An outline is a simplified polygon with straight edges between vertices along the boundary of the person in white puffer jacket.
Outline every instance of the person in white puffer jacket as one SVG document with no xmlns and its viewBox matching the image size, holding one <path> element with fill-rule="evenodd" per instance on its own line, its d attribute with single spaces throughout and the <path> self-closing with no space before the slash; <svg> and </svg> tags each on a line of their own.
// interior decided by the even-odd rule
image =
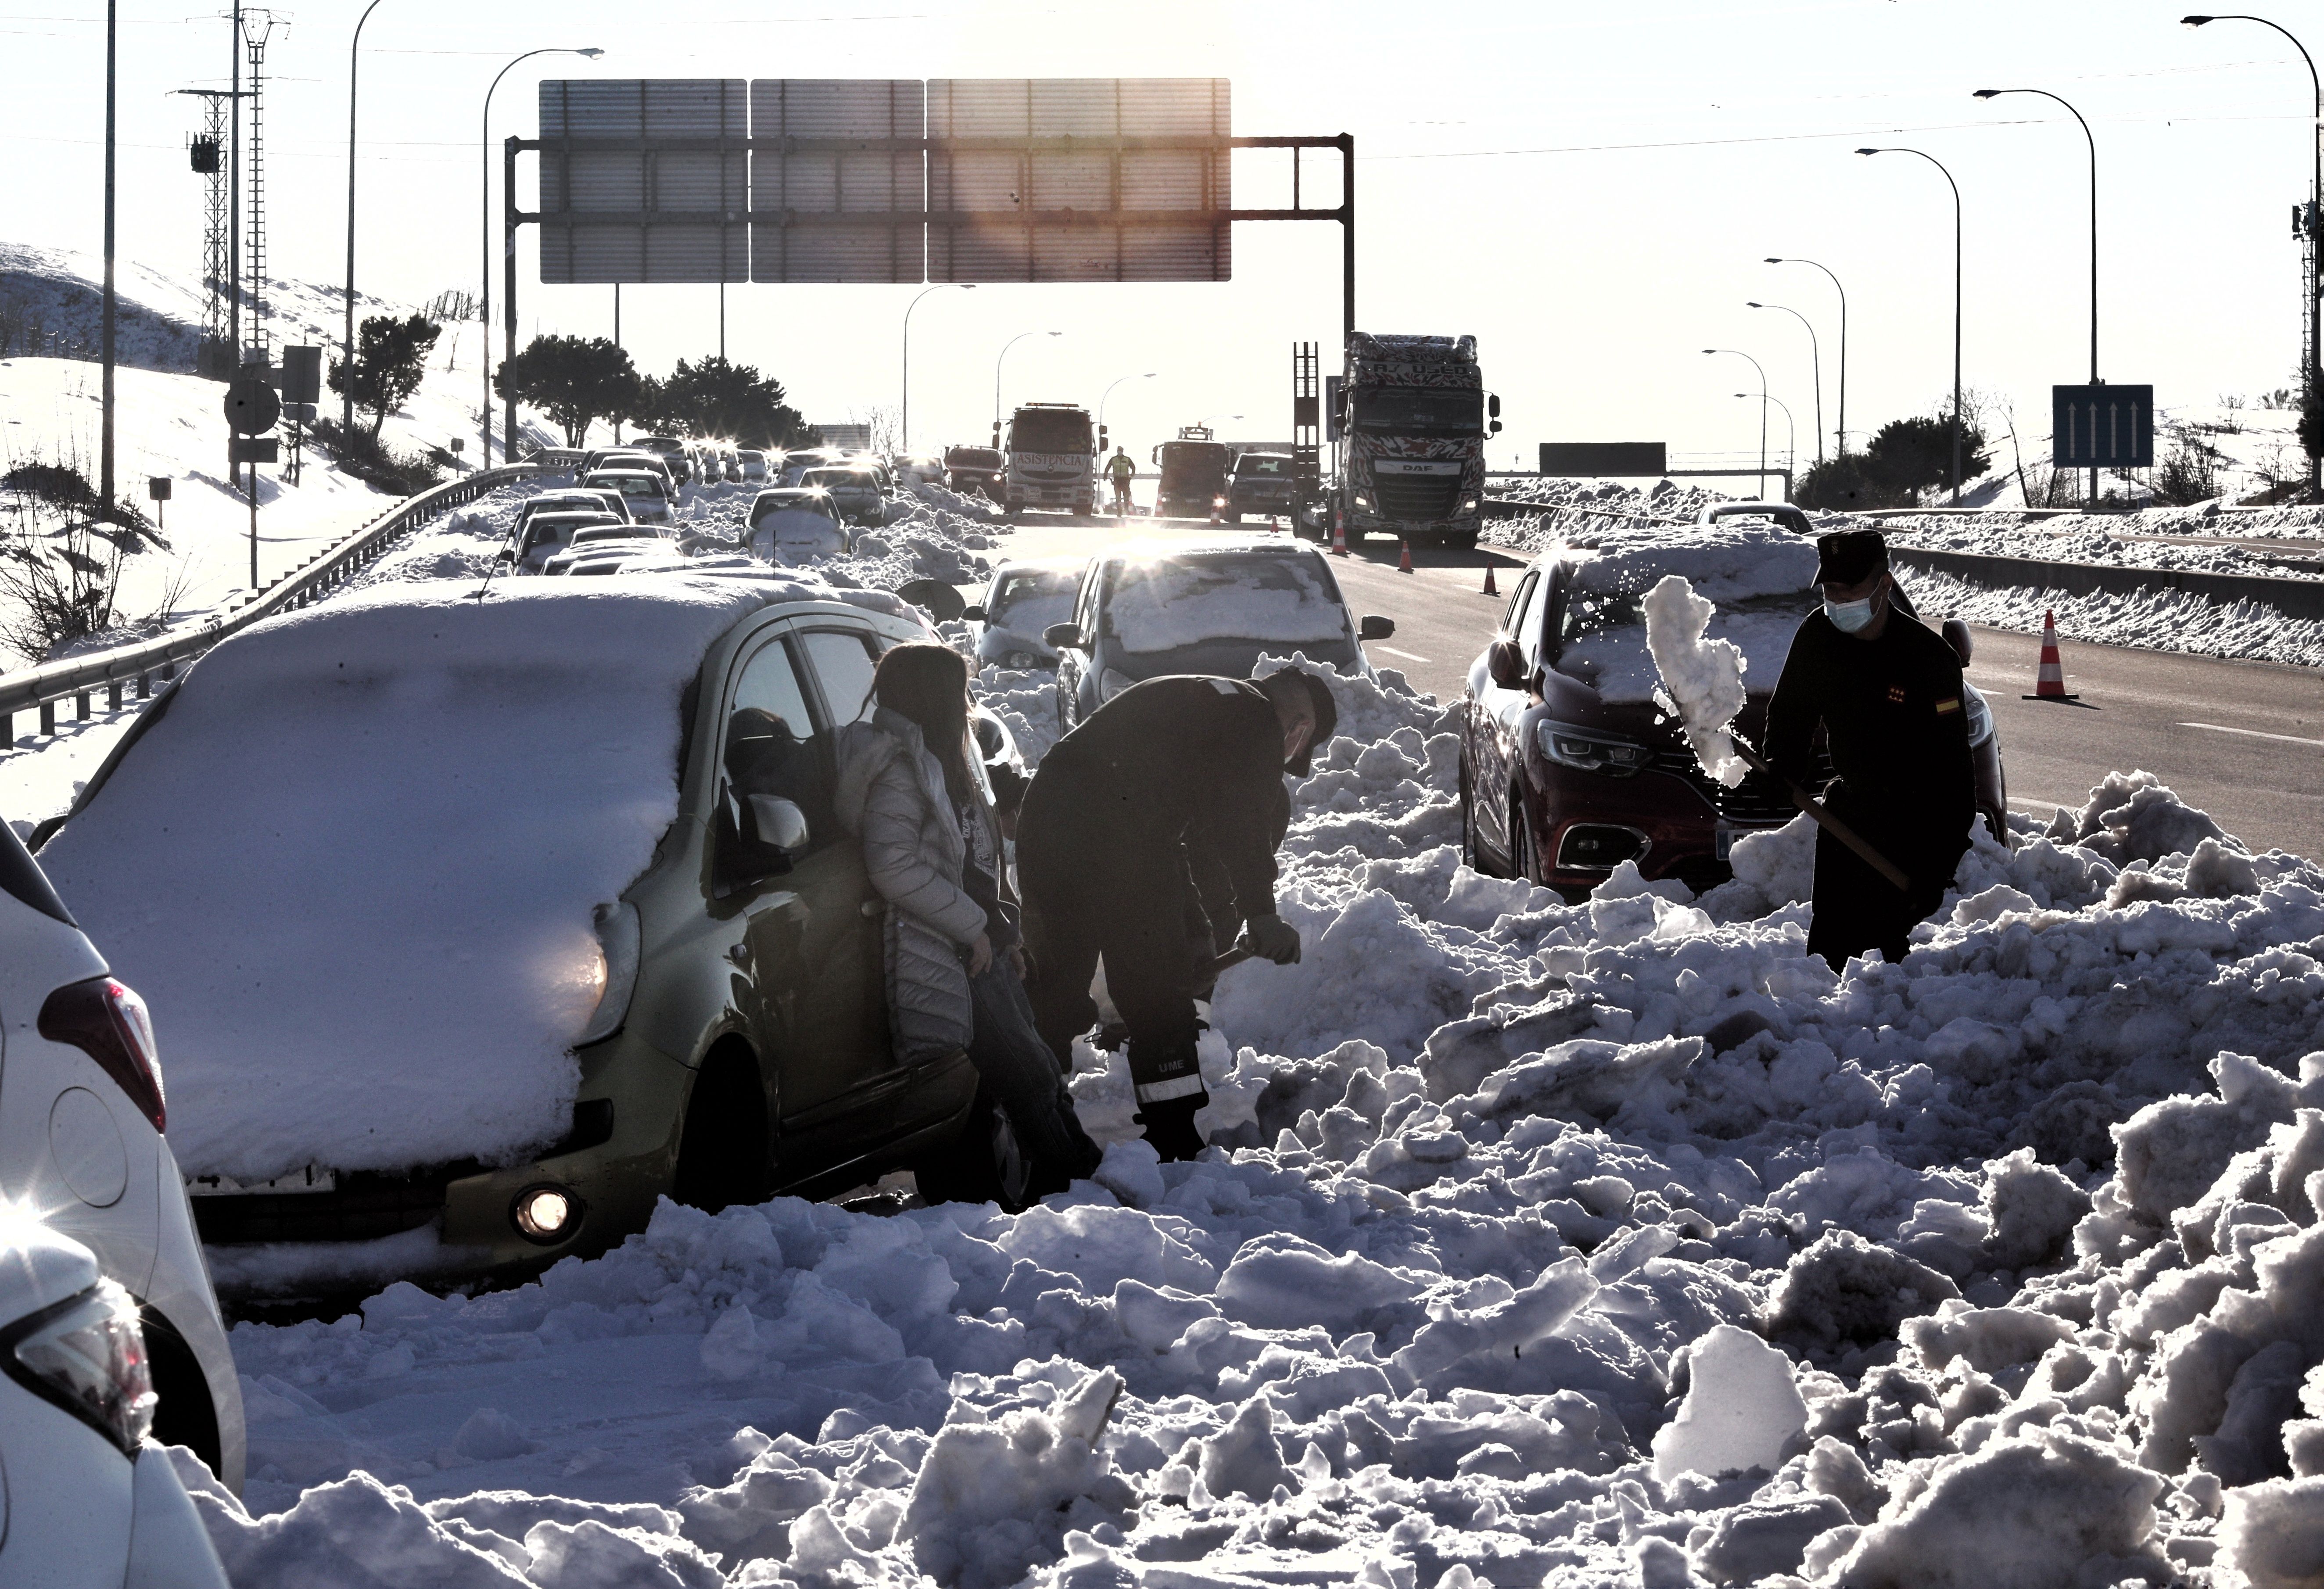
<svg viewBox="0 0 2324 1589">
<path fill-rule="evenodd" d="M 982 765 L 970 742 L 966 663 L 941 644 L 907 644 L 885 652 L 875 671 L 872 716 L 843 727 L 837 738 L 836 810 L 841 824 L 862 839 L 868 877 L 887 905 L 887 972 L 892 1036 L 901 1058 L 965 1048 L 981 1077 L 978 1106 L 957 1144 L 917 1167 L 927 1200 L 994 1198 L 1017 1206 L 1093 1172 L 1101 1154 L 1080 1125 L 1061 1071 L 1036 1029 L 1024 986 L 1017 915 L 1002 884 L 1000 837 Z"/>
</svg>

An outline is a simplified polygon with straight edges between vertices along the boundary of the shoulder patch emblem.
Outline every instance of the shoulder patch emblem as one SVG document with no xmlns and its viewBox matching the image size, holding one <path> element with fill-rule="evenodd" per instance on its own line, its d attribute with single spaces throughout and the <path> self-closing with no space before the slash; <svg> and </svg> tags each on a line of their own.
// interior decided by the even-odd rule
<svg viewBox="0 0 2324 1589">
<path fill-rule="evenodd" d="M 1961 703 L 1959 697 L 1948 697 L 1936 701 L 1934 709 L 1940 716 L 1960 711 Z"/>
<path fill-rule="evenodd" d="M 1891 685 L 1887 690 L 1887 699 L 1890 704 L 1903 704 L 1906 697 L 1906 691 L 1902 685 Z"/>
</svg>

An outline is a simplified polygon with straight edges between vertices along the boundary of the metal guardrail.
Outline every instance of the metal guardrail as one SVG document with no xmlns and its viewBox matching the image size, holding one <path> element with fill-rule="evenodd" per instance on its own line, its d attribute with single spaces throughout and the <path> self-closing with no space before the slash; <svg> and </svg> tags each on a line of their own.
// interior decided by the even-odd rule
<svg viewBox="0 0 2324 1589">
<path fill-rule="evenodd" d="M 485 469 L 413 495 L 230 611 L 142 642 L 100 651 L 0 676 L 0 754 L 15 750 L 14 714 L 37 709 L 41 735 L 55 736 L 57 705 L 69 699 L 75 703 L 77 721 L 92 716 L 91 697 L 100 688 L 106 692 L 107 711 L 120 711 L 130 690 L 137 701 L 151 698 L 155 675 L 165 680 L 225 637 L 265 618 L 298 609 L 327 595 L 385 553 L 410 529 L 445 511 L 460 506 L 502 485 L 530 478 L 556 467 L 554 453 L 538 460 Z"/>
</svg>

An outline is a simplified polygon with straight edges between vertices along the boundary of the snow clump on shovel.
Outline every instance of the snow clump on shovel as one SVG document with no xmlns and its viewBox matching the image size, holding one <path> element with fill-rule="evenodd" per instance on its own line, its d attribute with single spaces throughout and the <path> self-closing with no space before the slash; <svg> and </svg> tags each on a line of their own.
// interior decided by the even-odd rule
<svg viewBox="0 0 2324 1589">
<path fill-rule="evenodd" d="M 1748 666 L 1738 647 L 1729 640 L 1706 640 L 1707 626 L 1717 610 L 1713 603 L 1695 594 L 1688 578 L 1668 574 L 1648 591 L 1641 603 L 1648 649 L 1664 685 L 1655 694 L 1657 703 L 1678 716 L 1689 745 L 1706 773 L 1725 788 L 1739 784 L 1748 768 L 1736 753 L 1729 727 L 1747 702 L 1742 675 Z"/>
</svg>

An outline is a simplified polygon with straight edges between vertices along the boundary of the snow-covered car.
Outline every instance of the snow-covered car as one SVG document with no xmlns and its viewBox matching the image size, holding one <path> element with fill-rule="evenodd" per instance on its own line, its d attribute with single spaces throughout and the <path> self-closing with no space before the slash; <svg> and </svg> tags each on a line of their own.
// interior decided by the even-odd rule
<svg viewBox="0 0 2324 1589">
<path fill-rule="evenodd" d="M 669 525 L 675 519 L 672 496 L 660 476 L 640 469 L 609 468 L 594 472 L 584 478 L 585 485 L 618 490 L 623 495 L 635 522 Z"/>
<path fill-rule="evenodd" d="M 840 462 L 843 455 L 835 448 L 812 448 L 793 449 L 784 454 L 778 485 L 794 487 L 801 484 L 807 472 L 812 469 L 835 466 Z"/>
<path fill-rule="evenodd" d="M 663 459 L 671 472 L 675 484 L 682 485 L 697 477 L 693 450 L 683 439 L 668 436 L 646 436 L 638 438 L 632 445 L 634 448 L 653 454 Z"/>
<path fill-rule="evenodd" d="M 981 602 L 967 608 L 963 616 L 975 626 L 978 663 L 1018 670 L 1054 666 L 1057 654 L 1043 636 L 1051 625 L 1070 619 L 1084 563 L 1078 560 L 1008 561 L 995 568 Z"/>
<path fill-rule="evenodd" d="M 572 572 L 577 563 L 594 559 L 629 556 L 666 550 L 669 538 L 651 525 L 596 525 L 576 530 L 565 548 L 547 559 L 540 572 L 553 576 Z"/>
<path fill-rule="evenodd" d="M 1056 653 L 1059 730 L 1065 733 L 1105 701 L 1141 679 L 1176 673 L 1248 678 L 1262 656 L 1300 653 L 1347 674 L 1373 672 L 1360 642 L 1392 637 L 1396 625 L 1385 616 L 1351 614 L 1325 557 L 1314 548 L 1277 540 L 1206 544 L 1163 543 L 1128 547 L 1091 559 L 1081 576 L 1071 617 L 1047 628 L 1043 638 Z"/>
<path fill-rule="evenodd" d="M 173 1138 L 220 1288 L 235 1294 L 365 1295 L 391 1278 L 437 1283 L 518 1279 L 642 1229 L 660 1196 L 706 1207 L 856 1185 L 950 1141 L 973 1102 L 976 1075 L 959 1051 L 899 1055 L 889 1039 L 881 916 L 856 843 L 833 813 L 833 735 L 863 709 L 879 652 L 930 633 L 897 596 L 768 575 L 664 573 L 503 582 L 479 602 L 464 582 L 385 585 L 260 624 L 217 644 L 144 714 L 50 843 L 43 858 L 124 970 L 171 1017 Z"/>
<path fill-rule="evenodd" d="M 603 488 L 583 489 L 578 487 L 541 493 L 519 505 L 512 525 L 512 543 L 521 543 L 527 525 L 533 517 L 542 513 L 569 512 L 604 513 L 626 523 L 633 521 L 626 499 L 619 491 Z"/>
<path fill-rule="evenodd" d="M 827 492 L 844 522 L 874 526 L 884 519 L 885 503 L 880 475 L 871 468 L 854 466 L 834 466 L 806 470 L 798 483 L 802 487 Z"/>
<path fill-rule="evenodd" d="M 0 1348 L 6 1372 L 0 1376 L 0 1470 L 6 1474 L 7 1529 L 0 1537 L 0 1583 L 54 1589 L 226 1589 L 227 1580 L 204 1526 L 166 1453 L 147 1441 L 156 1398 L 135 1298 L 102 1269 L 88 1248 L 17 1213 L 0 1220 Z"/>
<path fill-rule="evenodd" d="M 513 540 L 511 552 L 515 572 L 531 574 L 542 572 L 549 559 L 564 550 L 576 536 L 592 530 L 615 530 L 632 533 L 646 527 L 604 512 L 576 510 L 543 513 L 531 516 Z"/>
<path fill-rule="evenodd" d="M 737 477 L 742 483 L 762 482 L 769 477 L 769 465 L 768 455 L 764 450 L 756 448 L 743 448 L 738 450 L 736 457 L 739 471 Z"/>
<path fill-rule="evenodd" d="M 588 455 L 576 473 L 576 478 L 585 482 L 588 476 L 604 469 L 642 469 L 662 479 L 667 494 L 675 499 L 679 478 L 664 456 L 631 447 L 618 447 L 598 450 Z"/>
<path fill-rule="evenodd" d="M 1560 546 L 1536 559 L 1516 580 L 1494 637 L 1471 665 L 1462 705 L 1460 778 L 1465 857 L 1475 869 L 1578 892 L 1593 886 L 1626 860 L 1650 880 L 1676 878 L 1700 892 L 1727 879 L 1731 845 L 1741 836 L 1787 824 L 1798 812 L 1779 782 L 1756 771 L 1730 789 L 1711 781 L 1653 697 L 1660 677 L 1647 651 L 1639 598 L 1665 575 L 1682 575 L 1717 606 L 1709 636 L 1735 642 L 1745 657 L 1747 701 L 1736 726 L 1756 744 L 1764 731 L 1767 704 L 1799 623 L 1818 605 L 1815 544 L 1774 522 L 1743 517 L 1690 531 L 1630 531 L 1609 534 L 1592 550 Z M 1979 760 L 1979 805 L 2004 808 L 1998 746 Z"/>
<path fill-rule="evenodd" d="M 1697 524 L 1703 527 L 1740 522 L 1768 523 L 1802 536 L 1813 536 L 1816 531 L 1804 511 L 1794 503 L 1744 500 L 1710 503 L 1698 511 Z"/>
<path fill-rule="evenodd" d="M 145 1351 L 159 1400 L 154 1421 L 162 1439 L 191 1447 L 231 1489 L 241 1489 L 246 1444 L 239 1382 L 166 1128 L 168 1113 L 153 1022 L 139 995 L 117 979 L 12 828 L 0 822 L 0 1021 L 5 1027 L 5 1065 L 0 1071 L 0 1197 L 15 1208 L 41 1211 L 52 1233 L 85 1244 L 106 1276 L 136 1300 L 145 1319 Z M 9 1554 L 0 1548 L 0 1582 L 15 1583 Z M 24 1473 L 12 1460 L 1 1483 L 22 1483 Z M 21 1490 L 13 1498 L 20 1518 L 26 1498 Z M 13 1265 L 0 1261 L 0 1286 Z"/>
<path fill-rule="evenodd" d="M 816 557 L 845 555 L 851 541 L 837 506 L 828 492 L 811 487 L 779 487 L 759 492 L 746 518 L 745 548 L 763 561 L 797 567 Z"/>
</svg>

